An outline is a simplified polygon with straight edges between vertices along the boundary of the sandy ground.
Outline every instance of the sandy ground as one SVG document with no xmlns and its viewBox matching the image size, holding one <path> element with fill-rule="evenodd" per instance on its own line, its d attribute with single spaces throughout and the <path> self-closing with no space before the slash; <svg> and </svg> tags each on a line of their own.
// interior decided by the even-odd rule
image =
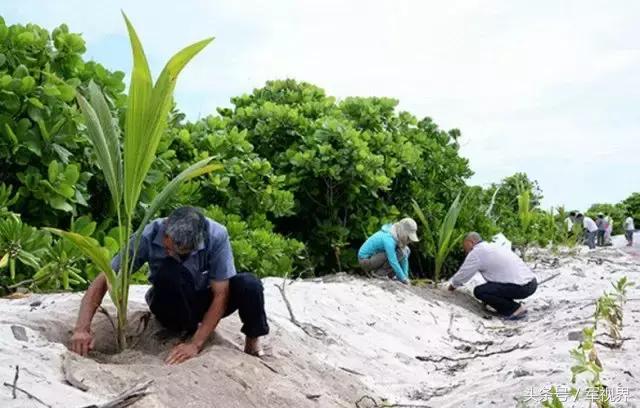
<svg viewBox="0 0 640 408">
<path fill-rule="evenodd" d="M 18 387 L 43 400 L 39 402 L 18 391 L 14 400 L 11 386 L 0 386 L 0 407 L 80 407 L 105 402 L 134 384 L 153 378 L 151 393 L 133 407 L 376 407 L 372 401 L 361 398 L 370 395 L 376 402 L 418 407 L 538 407 L 546 386 L 569 385 L 571 360 L 569 350 L 578 344 L 569 333 L 579 332 L 593 318 L 594 300 L 616 280 L 625 275 L 640 285 L 640 247 L 624 248 L 620 237 L 615 238 L 615 248 L 555 254 L 548 251 L 533 253 L 531 264 L 542 283 L 537 293 L 525 302 L 530 312 L 525 322 L 506 322 L 485 312 L 469 294 L 472 287 L 452 293 L 433 288 L 408 287 L 394 282 L 365 280 L 344 275 L 286 283 L 284 289 L 294 315 L 295 324 L 282 296 L 282 279 L 264 279 L 266 303 L 272 331 L 264 343 L 269 355 L 263 360 L 243 355 L 237 315 L 226 318 L 201 356 L 176 367 L 165 366 L 162 359 L 177 339 L 168 337 L 152 318 L 145 328 L 144 286 L 133 287 L 130 318 L 133 348 L 119 355 L 112 355 L 112 328 L 103 314 L 95 318 L 94 329 L 98 334 L 96 350 L 89 359 L 71 355 L 65 348 L 81 294 L 32 295 L 24 299 L 0 300 L 0 382 L 12 383 L 19 365 Z M 628 337 L 621 350 L 597 349 L 604 366 L 603 382 L 628 397 L 616 406 L 640 407 L 640 358 L 636 351 L 640 345 L 640 288 L 631 288 L 626 306 L 624 336 Z M 589 406 L 584 400 L 573 406 Z"/>
</svg>

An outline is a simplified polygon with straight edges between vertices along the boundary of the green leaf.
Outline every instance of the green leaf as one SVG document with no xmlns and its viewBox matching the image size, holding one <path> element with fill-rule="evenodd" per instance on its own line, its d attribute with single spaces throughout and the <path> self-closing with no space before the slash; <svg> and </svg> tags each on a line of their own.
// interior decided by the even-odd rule
<svg viewBox="0 0 640 408">
<path fill-rule="evenodd" d="M 213 171 L 220 170 L 223 166 L 219 164 L 209 164 L 213 158 L 207 158 L 192 165 L 176 176 L 172 181 L 168 183 L 160 193 L 156 196 L 147 209 L 144 217 L 137 232 L 139 234 L 159 209 L 163 207 L 170 198 L 175 195 L 178 189 L 183 182 Z"/>
<path fill-rule="evenodd" d="M 93 107 L 87 101 L 82 95 L 78 94 L 77 99 L 84 116 L 87 127 L 87 134 L 94 147 L 98 164 L 103 172 L 107 186 L 109 187 L 114 205 L 119 207 L 122 195 L 122 186 L 118 174 L 121 174 L 121 163 L 117 161 L 118 157 L 112 157 L 109 145 L 97 114 Z"/>
<path fill-rule="evenodd" d="M 145 178 L 155 158 L 156 151 L 161 137 L 167 125 L 167 117 L 173 102 L 172 97 L 178 75 L 190 60 L 214 39 L 210 38 L 186 47 L 174 55 L 165 66 L 153 88 L 151 86 L 151 77 L 147 61 L 142 46 L 136 33 L 129 20 L 124 16 L 130 37 L 134 60 L 129 97 L 129 106 L 127 112 L 124 146 L 124 196 L 125 212 L 130 215 L 134 212 L 142 187 Z"/>
<path fill-rule="evenodd" d="M 75 194 L 75 190 L 72 185 L 65 184 L 59 184 L 58 187 L 57 192 L 67 199 L 73 198 Z"/>
<path fill-rule="evenodd" d="M 129 35 L 133 56 L 133 63 L 128 100 L 128 105 L 125 123 L 124 152 L 124 202 L 126 214 L 134 213 L 141 186 L 138 185 L 145 176 L 138 176 L 138 161 L 142 159 L 142 155 L 155 152 L 150 152 L 143 147 L 144 140 L 147 132 L 145 126 L 147 111 L 150 102 L 152 90 L 152 79 L 147 60 L 142 45 L 134 28 L 127 16 L 123 13 Z"/>
<path fill-rule="evenodd" d="M 48 170 L 48 179 L 50 183 L 54 184 L 58 178 L 59 172 L 59 165 L 57 161 L 54 160 L 49 163 Z"/>
<path fill-rule="evenodd" d="M 71 212 L 73 211 L 73 207 L 66 201 L 64 197 L 60 196 L 51 196 L 53 197 L 49 197 L 48 201 L 52 208 L 63 211 L 67 212 Z"/>
<path fill-rule="evenodd" d="M 45 106 L 43 104 L 40 100 L 35 97 L 32 97 L 28 99 L 28 102 L 32 104 L 35 107 L 40 109 L 44 109 Z"/>
<path fill-rule="evenodd" d="M 14 146 L 18 145 L 18 141 L 17 137 L 10 126 L 9 125 L 5 123 L 5 128 L 6 134 Z"/>
<path fill-rule="evenodd" d="M 75 184 L 78 180 L 80 175 L 78 167 L 74 164 L 70 164 L 65 168 L 64 173 L 64 177 L 67 182 L 71 184 Z"/>
<path fill-rule="evenodd" d="M 110 287 L 110 292 L 112 299 L 117 299 L 117 293 L 111 292 L 117 287 L 116 282 L 116 275 L 111 267 L 109 259 L 105 255 L 101 248 L 95 240 L 76 233 L 61 230 L 53 228 L 43 228 L 46 230 L 54 234 L 69 240 L 81 250 L 85 255 L 89 257 L 96 267 L 105 274 L 108 283 Z"/>
<path fill-rule="evenodd" d="M 43 91 L 45 95 L 53 97 L 61 95 L 60 91 L 56 85 L 52 84 L 47 84 L 43 86 Z"/>
</svg>

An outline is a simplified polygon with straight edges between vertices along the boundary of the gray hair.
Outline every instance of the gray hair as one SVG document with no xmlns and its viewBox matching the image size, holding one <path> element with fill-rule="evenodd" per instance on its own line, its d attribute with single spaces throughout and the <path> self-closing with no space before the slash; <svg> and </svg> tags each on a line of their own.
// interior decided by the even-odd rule
<svg viewBox="0 0 640 408">
<path fill-rule="evenodd" d="M 165 233 L 180 250 L 189 251 L 193 250 L 199 246 L 204 240 L 206 227 L 206 219 L 200 210 L 193 207 L 185 206 L 174 210 L 165 221 Z"/>
<path fill-rule="evenodd" d="M 471 243 L 476 244 L 482 241 L 482 238 L 480 234 L 472 231 L 466 234 L 464 240 L 467 241 L 467 240 L 473 242 Z"/>
</svg>

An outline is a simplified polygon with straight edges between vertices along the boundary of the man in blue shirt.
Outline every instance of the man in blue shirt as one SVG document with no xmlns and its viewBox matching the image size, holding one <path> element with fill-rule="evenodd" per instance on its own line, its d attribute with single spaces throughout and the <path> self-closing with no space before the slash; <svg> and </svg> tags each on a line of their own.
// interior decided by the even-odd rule
<svg viewBox="0 0 640 408">
<path fill-rule="evenodd" d="M 220 320 L 238 310 L 243 323 L 242 332 L 246 335 L 245 352 L 254 355 L 260 355 L 259 337 L 268 334 L 269 329 L 264 308 L 263 286 L 260 280 L 250 273 L 236 274 L 230 242 L 226 229 L 221 225 L 207 218 L 198 210 L 192 207 L 183 207 L 174 211 L 168 218 L 155 220 L 144 228 L 133 265 L 133 271 L 137 270 L 145 263 L 149 264 L 149 280 L 152 285 L 145 297 L 151 311 L 163 326 L 177 332 L 185 331 L 192 336 L 189 342 L 179 344 L 171 352 L 166 361 L 170 364 L 180 363 L 198 354 L 207 339 L 217 326 Z M 94 344 L 90 326 L 94 315 L 108 289 L 105 274 L 100 274 L 92 283 L 83 297 L 78 319 L 71 341 L 71 349 L 85 356 Z M 116 256 L 111 263 L 116 272 L 120 266 L 120 257 Z"/>
</svg>

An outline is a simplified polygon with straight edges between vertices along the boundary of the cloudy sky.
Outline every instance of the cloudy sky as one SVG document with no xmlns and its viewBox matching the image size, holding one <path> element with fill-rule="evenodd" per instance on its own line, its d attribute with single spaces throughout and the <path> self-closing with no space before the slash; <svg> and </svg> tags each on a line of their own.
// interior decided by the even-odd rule
<svg viewBox="0 0 640 408">
<path fill-rule="evenodd" d="M 328 0 L 228 0 L 134 1 L 108 0 L 3 0 L 0 11 L 9 24 L 33 22 L 51 29 L 65 21 L 73 31 L 83 33 L 88 45 L 87 57 L 128 73 L 130 65 L 129 44 L 119 9 L 124 9 L 138 30 L 156 75 L 164 61 L 180 47 L 213 34 L 217 40 L 188 67 L 179 81 L 177 95 L 179 107 L 193 119 L 212 113 L 219 106 L 228 106 L 230 97 L 248 92 L 269 80 L 289 77 L 314 83 L 335 96 L 388 96 L 400 99 L 400 108 L 421 116 L 431 116 L 441 127 L 462 129 L 462 154 L 470 159 L 475 175 L 470 182 L 484 185 L 521 170 L 538 180 L 545 194 L 544 205 L 583 209 L 593 202 L 617 202 L 640 188 L 640 50 L 640 1 L 526 1 Z"/>
</svg>

